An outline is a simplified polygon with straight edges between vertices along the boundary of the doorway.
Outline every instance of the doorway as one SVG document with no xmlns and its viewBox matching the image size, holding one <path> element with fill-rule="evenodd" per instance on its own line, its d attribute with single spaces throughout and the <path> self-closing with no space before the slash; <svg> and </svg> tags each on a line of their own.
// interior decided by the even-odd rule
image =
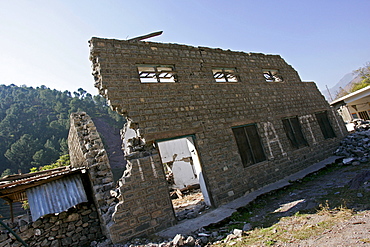
<svg viewBox="0 0 370 247">
<path fill-rule="evenodd" d="M 187 218 L 193 218 L 211 206 L 210 198 L 207 189 L 205 181 L 203 176 L 202 169 L 198 153 L 195 146 L 193 136 L 186 136 L 169 140 L 157 141 L 160 155 L 168 184 L 170 190 L 170 194 L 176 215 L 179 220 Z"/>
</svg>

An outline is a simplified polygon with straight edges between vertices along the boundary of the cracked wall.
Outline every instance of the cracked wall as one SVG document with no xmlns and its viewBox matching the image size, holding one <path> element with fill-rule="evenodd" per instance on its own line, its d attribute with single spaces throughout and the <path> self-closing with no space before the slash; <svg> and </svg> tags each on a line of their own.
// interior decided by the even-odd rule
<svg viewBox="0 0 370 247">
<path fill-rule="evenodd" d="M 302 82 L 297 72 L 278 55 L 268 55 L 257 53 L 248 53 L 202 47 L 194 47 L 183 45 L 95 38 L 91 38 L 90 43 L 92 67 L 96 86 L 101 94 L 107 98 L 112 108 L 127 118 L 128 124 L 123 132 L 125 154 L 133 170 L 137 172 L 137 181 L 147 177 L 151 181 L 157 179 L 153 174 L 153 166 L 162 179 L 163 173 L 162 165 L 157 152 L 156 141 L 193 135 L 199 155 L 203 174 L 213 206 L 218 206 L 285 177 L 329 156 L 338 144 L 340 139 L 347 133 L 343 124 L 332 110 L 313 82 Z M 261 140 L 262 149 L 266 157 L 263 161 L 244 167 L 233 132 L 236 127 L 254 124 Z M 306 141 L 307 145 L 298 149 L 293 147 L 284 127 L 282 119 L 296 117 Z M 161 83 L 159 77 L 164 75 L 156 72 L 158 77 L 158 83 L 141 83 L 139 73 L 147 65 L 156 69 L 170 68 L 174 82 Z M 325 112 L 336 136 L 328 138 L 322 133 L 316 113 Z M 229 82 L 216 82 L 214 71 L 221 75 L 229 75 Z M 166 224 L 170 225 L 173 221 L 169 212 L 169 219 Z M 125 191 L 125 185 L 121 185 L 121 190 Z"/>
<path fill-rule="evenodd" d="M 103 234 L 114 243 L 118 243 L 136 236 L 147 235 L 169 227 L 175 223 L 174 215 L 171 203 L 168 194 L 168 189 L 163 172 L 157 151 L 152 147 L 145 146 L 135 125 L 128 121 L 125 125 L 122 134 L 128 140 L 125 151 L 126 157 L 128 159 L 125 172 L 116 185 L 113 181 L 113 176 L 106 151 L 94 124 L 91 118 L 85 112 L 80 112 L 71 114 L 70 121 L 71 123 L 68 141 L 72 167 L 85 167 L 89 178 L 93 197 L 100 220 Z"/>
</svg>

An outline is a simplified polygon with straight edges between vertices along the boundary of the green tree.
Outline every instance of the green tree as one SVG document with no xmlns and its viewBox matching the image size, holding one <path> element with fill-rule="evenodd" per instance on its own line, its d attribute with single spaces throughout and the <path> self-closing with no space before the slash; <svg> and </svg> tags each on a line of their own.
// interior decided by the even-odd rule
<svg viewBox="0 0 370 247">
<path fill-rule="evenodd" d="M 11 147 L 5 152 L 5 156 L 10 162 L 13 166 L 17 167 L 23 171 L 24 172 L 30 168 L 31 167 L 31 163 L 33 159 L 33 156 L 40 146 L 38 139 L 33 138 L 30 134 L 25 134 L 21 136 L 21 138 L 11 145 Z"/>
<path fill-rule="evenodd" d="M 123 118 L 109 109 L 106 99 L 99 95 L 93 96 L 80 87 L 74 94 L 68 91 L 63 92 L 56 90 L 52 90 L 43 85 L 35 88 L 23 86 L 20 87 L 13 85 L 0 85 L 0 175 L 4 170 L 9 169 L 14 172 L 21 168 L 23 170 L 32 164 L 39 166 L 51 163 L 58 159 L 59 155 L 68 154 L 68 146 L 67 142 L 69 126 L 69 117 L 70 113 L 78 111 L 85 111 L 92 117 L 98 117 L 115 127 L 120 129 L 123 125 Z M 30 137 L 33 139 L 28 142 L 24 140 Z M 28 143 L 33 146 L 27 146 Z"/>
<path fill-rule="evenodd" d="M 5 170 L 4 170 L 1 175 L 0 178 L 4 178 L 5 176 L 12 175 L 13 174 L 9 168 Z"/>
<path fill-rule="evenodd" d="M 366 87 L 370 85 L 370 62 L 367 62 L 365 66 L 360 68 L 353 72 L 361 76 L 362 80 L 363 81 L 353 84 L 353 85 L 350 91 L 353 92 L 354 92 L 361 89 Z"/>
</svg>

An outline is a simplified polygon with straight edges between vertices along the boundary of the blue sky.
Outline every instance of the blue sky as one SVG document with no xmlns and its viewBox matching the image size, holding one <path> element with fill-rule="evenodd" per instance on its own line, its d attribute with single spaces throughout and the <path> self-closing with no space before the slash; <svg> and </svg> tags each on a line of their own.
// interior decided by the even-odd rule
<svg viewBox="0 0 370 247">
<path fill-rule="evenodd" d="M 346 74 L 362 66 L 370 60 L 370 0 L 280 0 L 267 0 L 263 1 L 247 0 L 186 0 L 182 1 L 170 0 L 107 0 L 103 1 L 85 0 L 23 0 L 0 0 L 0 84 L 11 84 L 33 86 L 45 85 L 53 89 L 75 91 L 81 87 L 94 95 L 99 92 L 93 86 L 89 56 L 88 40 L 93 36 L 98 37 L 124 39 L 131 38 L 163 29 L 163 34 L 149 41 L 213 47 L 248 52 L 259 52 L 269 54 L 279 54 L 296 69 L 304 81 L 315 81 L 321 90 L 325 89 L 325 85 L 332 87 Z"/>
</svg>

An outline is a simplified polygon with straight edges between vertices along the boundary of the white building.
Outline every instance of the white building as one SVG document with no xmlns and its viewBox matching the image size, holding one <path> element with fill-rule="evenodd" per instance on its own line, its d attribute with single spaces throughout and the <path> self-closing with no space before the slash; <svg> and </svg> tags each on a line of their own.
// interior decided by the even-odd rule
<svg viewBox="0 0 370 247">
<path fill-rule="evenodd" d="M 348 123 L 355 119 L 359 119 L 370 120 L 370 86 L 361 89 L 342 97 L 331 102 L 330 105 L 335 108 L 342 117 L 345 122 Z"/>
</svg>

